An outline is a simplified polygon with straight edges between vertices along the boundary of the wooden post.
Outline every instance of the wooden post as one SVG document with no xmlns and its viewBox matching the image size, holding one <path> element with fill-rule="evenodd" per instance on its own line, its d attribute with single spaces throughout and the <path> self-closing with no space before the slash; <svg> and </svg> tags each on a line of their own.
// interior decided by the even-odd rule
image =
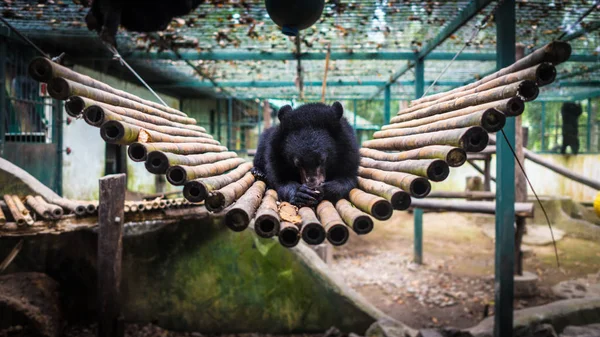
<svg viewBox="0 0 600 337">
<path fill-rule="evenodd" d="M 524 166 L 525 161 L 525 157 L 523 149 L 524 143 L 524 138 L 522 124 L 522 119 L 520 115 L 515 118 L 515 149 L 517 156 L 518 161 Z M 517 165 L 515 168 L 515 180 L 516 184 L 515 195 L 515 202 L 526 202 L 528 193 L 527 184 L 525 177 L 520 167 Z M 516 47 L 515 60 L 517 61 L 525 56 L 525 45 L 517 42 Z"/>
<path fill-rule="evenodd" d="M 486 158 L 484 162 L 484 191 L 491 191 L 491 155 L 486 155 Z"/>
<path fill-rule="evenodd" d="M 262 113 L 263 127 L 264 130 L 271 127 L 271 110 L 269 102 L 267 99 L 263 100 L 263 109 Z"/>
<path fill-rule="evenodd" d="M 322 85 L 322 95 L 321 102 L 325 104 L 326 98 L 327 79 L 328 73 L 330 60 L 331 50 L 331 46 L 329 43 L 326 56 L 324 73 L 324 77 Z"/>
<path fill-rule="evenodd" d="M 521 249 L 522 242 L 525 231 L 526 220 L 525 217 L 516 216 L 516 221 L 515 244 L 515 275 L 523 275 L 523 253 Z"/>
<path fill-rule="evenodd" d="M 99 230 L 98 237 L 98 337 L 122 337 L 124 333 L 124 324 L 121 311 L 120 292 L 122 255 L 122 245 L 126 183 L 126 174 L 121 174 L 105 176 L 99 180 L 100 190 L 98 213 Z"/>
</svg>

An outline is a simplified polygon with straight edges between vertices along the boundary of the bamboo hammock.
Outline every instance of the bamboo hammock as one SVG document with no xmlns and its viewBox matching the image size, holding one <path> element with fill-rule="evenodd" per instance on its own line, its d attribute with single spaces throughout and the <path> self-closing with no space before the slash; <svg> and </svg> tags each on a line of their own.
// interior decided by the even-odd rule
<svg viewBox="0 0 600 337">
<path fill-rule="evenodd" d="M 490 134 L 502 130 L 507 118 L 523 114 L 526 102 L 536 99 L 540 87 L 552 83 L 556 77 L 556 66 L 569 58 L 572 49 L 566 42 L 553 42 L 511 65 L 468 85 L 412 101 L 409 107 L 402 110 L 370 140 L 362 143 L 358 185 L 342 200 L 320 202 L 316 208 L 297 208 L 285 202 L 279 203 L 277 192 L 261 181 L 256 181 L 251 171 L 252 165 L 224 147 L 183 112 L 146 100 L 60 66 L 45 58 L 37 58 L 29 65 L 32 77 L 48 84 L 49 93 L 55 98 L 65 100 L 67 113 L 75 117 L 82 116 L 89 125 L 99 128 L 101 136 L 106 142 L 129 145 L 128 154 L 133 161 L 143 162 L 148 171 L 155 174 L 165 174 L 172 185 L 183 185 L 184 198 L 172 199 L 159 198 L 143 201 L 126 201 L 125 212 L 149 212 L 172 208 L 198 206 L 202 201 L 211 212 L 224 212 L 224 224 L 235 231 L 243 231 L 253 223 L 256 234 L 267 239 L 276 236 L 282 246 L 293 247 L 302 240 L 309 244 L 318 244 L 326 240 L 336 246 L 348 241 L 349 229 L 362 236 L 373 230 L 374 219 L 385 220 L 391 218 L 393 210 L 405 210 L 413 206 L 436 208 L 437 203 L 423 200 L 431 191 L 431 181 L 442 181 L 447 178 L 451 167 L 459 167 L 467 162 L 468 154 L 493 152 L 493 147 L 489 146 Z M 87 216 L 96 211 L 95 203 L 61 199 L 47 201 L 38 196 L 26 198 L 27 207 L 38 216 L 50 219 L 59 217 L 58 212 Z M 25 225 L 21 208 L 10 197 L 10 214 L 0 215 L 0 222 L 13 220 L 12 213 Z"/>
</svg>

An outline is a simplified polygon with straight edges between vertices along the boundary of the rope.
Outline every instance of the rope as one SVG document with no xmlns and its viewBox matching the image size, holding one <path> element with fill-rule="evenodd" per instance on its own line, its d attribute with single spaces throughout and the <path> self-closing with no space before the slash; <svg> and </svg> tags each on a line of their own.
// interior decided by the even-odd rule
<svg viewBox="0 0 600 337">
<path fill-rule="evenodd" d="M 152 89 L 134 69 L 124 60 L 115 47 L 107 43 L 104 43 L 107 48 L 113 55 L 113 59 L 119 61 L 121 65 L 126 67 L 148 90 L 165 106 L 169 107 L 168 106 L 160 96 Z"/>
<path fill-rule="evenodd" d="M 560 268 L 559 256 L 558 254 L 557 245 L 554 236 L 552 225 L 546 210 L 542 203 L 531 182 L 512 145 L 509 140 L 503 128 L 501 131 L 504 138 L 511 151 L 523 174 L 535 197 L 538 202 L 543 213 L 546 219 L 551 235 L 555 252 L 555 255 L 558 268 Z"/>
<path fill-rule="evenodd" d="M 424 92 L 421 98 L 427 95 L 427 94 L 435 85 L 439 80 L 446 72 L 453 63 L 457 58 L 467 47 L 471 45 L 471 43 L 479 33 L 482 30 L 487 27 L 487 25 L 492 17 L 496 12 L 499 7 L 505 0 L 500 0 L 492 11 L 489 12 L 475 28 L 472 35 L 465 43 L 462 47 L 455 55 L 452 59 L 432 83 Z"/>
<path fill-rule="evenodd" d="M 32 41 L 22 34 L 13 26 L 5 19 L 1 16 L 0 17 L 0 21 L 1 21 L 13 32 L 18 36 L 29 44 L 41 54 L 47 58 L 51 57 L 47 54 L 40 48 L 34 43 Z"/>
<path fill-rule="evenodd" d="M 593 12 L 593 11 L 596 7 L 600 5 L 600 0 L 598 0 L 585 12 L 584 13 L 575 23 L 571 25 L 559 36 L 557 40 L 561 40 L 576 26 L 586 17 Z"/>
</svg>

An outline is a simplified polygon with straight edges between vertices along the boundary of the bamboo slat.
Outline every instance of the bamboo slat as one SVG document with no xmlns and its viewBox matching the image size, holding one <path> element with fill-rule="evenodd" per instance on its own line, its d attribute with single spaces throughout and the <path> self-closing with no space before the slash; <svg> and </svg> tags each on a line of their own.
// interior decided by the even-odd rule
<svg viewBox="0 0 600 337">
<path fill-rule="evenodd" d="M 439 182 L 445 180 L 448 176 L 450 171 L 448 164 L 444 161 L 439 159 L 421 160 L 409 160 L 397 162 L 379 161 L 368 158 L 362 158 L 360 162 L 360 166 L 367 168 L 373 168 L 387 171 L 408 173 L 427 178 L 432 181 Z"/>
<path fill-rule="evenodd" d="M 365 235 L 371 232 L 374 227 L 374 223 L 372 219 L 368 214 L 361 211 L 353 206 L 349 201 L 345 199 L 340 199 L 336 204 L 336 209 L 346 225 L 353 229 L 354 232 L 359 235 Z"/>
<path fill-rule="evenodd" d="M 368 193 L 379 196 L 389 201 L 395 210 L 405 210 L 409 208 L 411 204 L 411 197 L 409 193 L 400 189 L 400 188 L 378 181 L 373 180 L 360 177 L 358 179 L 358 188 Z"/>
<path fill-rule="evenodd" d="M 448 163 L 449 166 L 454 167 L 458 167 L 463 165 L 467 158 L 466 152 L 460 148 L 449 146 L 434 145 L 430 146 L 427 146 L 407 151 L 399 152 L 385 152 L 377 150 L 365 148 L 360 148 L 360 154 L 362 157 L 366 157 L 382 161 L 399 161 L 423 159 L 441 159 Z"/>
<path fill-rule="evenodd" d="M 326 200 L 322 200 L 317 207 L 317 213 L 320 220 L 325 231 L 328 242 L 335 246 L 340 246 L 346 243 L 349 238 L 349 231 L 343 220 L 340 216 L 337 210 L 331 202 Z"/>
<path fill-rule="evenodd" d="M 301 217 L 302 221 L 301 227 L 301 237 L 307 244 L 312 245 L 318 245 L 324 242 L 326 238 L 326 232 L 324 228 L 319 221 L 315 213 L 312 208 L 308 207 L 301 207 L 298 212 Z"/>
<path fill-rule="evenodd" d="M 382 138 L 370 140 L 363 143 L 363 147 L 380 150 L 402 151 L 415 149 L 433 145 L 443 145 L 459 147 L 468 152 L 478 152 L 484 149 L 488 144 L 489 137 L 487 132 L 481 127 L 474 126 L 474 127 L 432 132 L 428 133 L 398 137 Z"/>
<path fill-rule="evenodd" d="M 271 189 L 266 192 L 261 204 L 256 213 L 254 226 L 256 234 L 264 238 L 271 238 L 279 233 L 280 220 L 277 203 L 278 198 L 276 190 Z"/>
<path fill-rule="evenodd" d="M 242 178 L 252 167 L 252 163 L 247 162 L 239 166 L 235 169 L 227 173 L 220 175 L 207 178 L 199 179 L 187 182 L 184 186 L 183 194 L 186 199 L 191 202 L 200 202 L 205 200 L 212 192 L 220 189 Z"/>
<path fill-rule="evenodd" d="M 236 202 L 234 206 L 228 210 L 225 216 L 225 224 L 232 230 L 236 232 L 240 232 L 244 230 L 248 227 L 258 208 L 261 203 L 267 185 L 261 181 L 256 181 Z"/>
<path fill-rule="evenodd" d="M 182 185 L 191 180 L 213 176 L 222 174 L 237 167 L 245 162 L 245 160 L 241 158 L 230 158 L 232 159 L 227 159 L 213 163 L 206 164 L 195 166 L 185 166 L 183 165 L 173 166 L 168 169 L 166 175 L 169 182 L 174 185 Z"/>
<path fill-rule="evenodd" d="M 212 212 L 218 212 L 229 206 L 237 199 L 243 195 L 250 187 L 254 183 L 255 179 L 252 173 L 248 172 L 241 179 L 230 184 L 212 193 L 206 200 L 205 205 L 208 210 Z"/>
<path fill-rule="evenodd" d="M 181 143 L 176 144 L 172 143 L 142 143 L 138 142 L 130 145 L 128 149 L 128 155 L 133 161 L 138 162 L 146 161 L 148 152 L 159 151 L 184 155 L 197 154 L 201 154 L 209 152 L 223 152 L 227 151 L 227 147 L 209 144 Z"/>
<path fill-rule="evenodd" d="M 350 191 L 349 195 L 349 199 L 356 207 L 365 212 L 371 215 L 375 218 L 379 220 L 386 220 L 391 217 L 393 212 L 393 208 L 390 202 L 378 196 L 367 193 L 359 189 L 354 188 Z"/>
<path fill-rule="evenodd" d="M 427 179 L 406 173 L 396 172 L 390 172 L 374 169 L 359 167 L 359 176 L 365 178 L 378 181 L 401 188 L 403 190 L 410 193 L 412 197 L 419 198 L 424 198 L 431 192 L 431 185 Z"/>
<path fill-rule="evenodd" d="M 169 167 L 178 165 L 193 166 L 208 164 L 237 157 L 236 152 L 225 152 L 207 153 L 196 155 L 179 155 L 157 151 L 149 152 L 145 162 L 145 166 L 148 171 L 155 174 L 165 174 Z"/>
</svg>

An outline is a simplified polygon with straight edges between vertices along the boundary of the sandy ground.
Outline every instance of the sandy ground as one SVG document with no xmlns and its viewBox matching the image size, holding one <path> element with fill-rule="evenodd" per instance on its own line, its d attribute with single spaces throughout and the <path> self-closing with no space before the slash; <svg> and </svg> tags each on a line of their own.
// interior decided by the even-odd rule
<svg viewBox="0 0 600 337">
<path fill-rule="evenodd" d="M 451 213 L 425 213 L 424 218 L 424 265 L 413 264 L 413 216 L 406 212 L 396 212 L 393 218 L 386 222 L 377 224 L 373 232 L 365 236 L 353 236 L 346 246 L 335 248 L 331 268 L 343 277 L 346 282 L 385 313 L 415 328 L 437 327 L 442 325 L 463 328 L 475 325 L 485 317 L 493 314 L 493 295 L 494 241 L 483 234 L 482 229 L 488 226 L 494 226 L 494 216 Z M 515 309 L 539 305 L 556 300 L 549 288 L 558 282 L 597 273 L 600 265 L 600 243 L 574 238 L 567 236 L 557 244 L 562 268 L 557 268 L 553 246 L 529 247 L 524 263 L 525 270 L 536 273 L 540 279 L 540 293 L 536 297 L 515 300 Z"/>
</svg>

